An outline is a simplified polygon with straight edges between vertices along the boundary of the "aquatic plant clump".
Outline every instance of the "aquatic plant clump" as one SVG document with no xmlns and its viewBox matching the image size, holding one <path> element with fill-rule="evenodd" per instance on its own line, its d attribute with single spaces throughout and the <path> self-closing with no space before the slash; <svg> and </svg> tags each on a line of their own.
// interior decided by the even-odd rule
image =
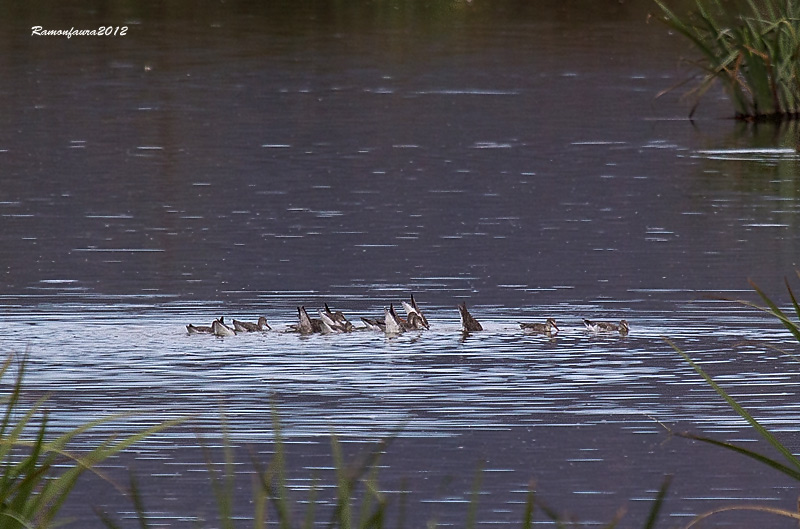
<svg viewBox="0 0 800 529">
<path fill-rule="evenodd" d="M 697 97 L 690 114 L 694 113 L 700 98 L 716 81 L 720 81 L 734 103 L 736 118 L 750 121 L 770 119 L 800 119 L 800 2 L 793 0 L 743 0 L 735 3 L 735 7 L 722 5 L 721 0 L 696 0 L 696 9 L 681 17 L 659 0 L 654 0 L 664 15 L 659 18 L 675 31 L 689 39 L 694 47 L 703 57 L 693 63 L 704 72 L 703 80 L 689 92 Z"/>
</svg>

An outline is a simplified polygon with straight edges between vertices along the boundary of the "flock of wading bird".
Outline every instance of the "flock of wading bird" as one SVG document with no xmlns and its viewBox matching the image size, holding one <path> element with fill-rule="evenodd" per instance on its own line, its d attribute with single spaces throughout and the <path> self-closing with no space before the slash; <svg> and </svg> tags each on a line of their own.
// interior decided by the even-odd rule
<svg viewBox="0 0 800 529">
<path fill-rule="evenodd" d="M 296 332 L 301 334 L 326 333 L 342 333 L 367 330 L 379 331 L 388 334 L 399 334 L 406 331 L 431 329 L 428 321 L 416 302 L 412 293 L 409 303 L 403 300 L 402 305 L 406 313 L 406 318 L 399 317 L 392 304 L 384 310 L 383 318 L 360 318 L 365 326 L 355 327 L 341 311 L 332 312 L 326 303 L 323 310 L 318 310 L 320 318 L 311 318 L 303 305 L 297 308 L 299 322 L 289 326 L 286 332 Z M 208 326 L 197 326 L 190 324 L 186 326 L 188 334 L 212 334 L 218 336 L 233 336 L 238 333 L 267 331 L 272 329 L 265 317 L 261 316 L 256 323 L 232 320 L 232 326 L 225 323 L 223 316 L 215 320 Z M 588 330 L 597 333 L 618 333 L 622 336 L 626 336 L 630 330 L 626 320 L 622 320 L 618 323 L 595 321 L 584 319 L 584 324 Z M 547 318 L 545 322 L 519 323 L 521 329 L 528 333 L 554 336 L 560 331 L 554 318 Z M 458 305 L 461 321 L 461 331 L 466 334 L 483 330 L 482 325 L 467 311 L 466 302 Z"/>
</svg>

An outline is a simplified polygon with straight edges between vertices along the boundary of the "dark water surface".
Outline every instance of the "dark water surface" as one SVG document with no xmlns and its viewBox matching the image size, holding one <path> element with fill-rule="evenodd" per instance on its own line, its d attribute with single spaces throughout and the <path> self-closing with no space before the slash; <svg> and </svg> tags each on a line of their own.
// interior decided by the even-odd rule
<svg viewBox="0 0 800 529">
<path fill-rule="evenodd" d="M 198 435 L 217 440 L 223 408 L 241 465 L 237 513 L 250 517 L 250 457 L 265 461 L 273 451 L 270 402 L 278 403 L 296 498 L 305 498 L 315 475 L 331 484 L 330 434 L 335 432 L 351 456 L 403 426 L 384 458 L 381 482 L 386 491 L 408 490 L 407 525 L 463 526 L 476 472 L 483 468 L 478 526 L 519 523 L 530 483 L 546 503 L 591 525 L 609 522 L 624 507 L 623 527 L 640 527 L 665 473 L 674 475 L 661 526 L 675 526 L 710 508 L 746 501 L 794 510 L 797 486 L 743 457 L 669 436 L 661 424 L 762 448 L 751 431 L 661 338 L 666 335 L 685 348 L 791 449 L 798 450 L 796 367 L 780 351 L 797 349 L 778 323 L 758 311 L 708 295 L 753 299 L 747 277 L 778 298 L 797 264 L 800 212 L 794 131 L 747 126 L 725 119 L 733 110 L 719 93 L 707 96 L 694 123 L 677 95 L 654 96 L 683 78 L 677 59 L 690 50 L 647 16 L 646 2 L 474 2 L 378 2 L 356 7 L 314 1 L 291 7 L 234 2 L 190 10 L 185 3 L 76 7 L 70 1 L 47 13 L 3 6 L 0 21 L 0 123 L 0 275 L 5 337 L 0 352 L 29 354 L 28 390 L 51 395 L 53 429 L 59 431 L 114 412 L 144 410 L 146 414 L 102 427 L 87 442 L 188 413 L 193 420 L 142 443 L 110 464 L 107 471 L 124 484 L 129 468 L 140 478 L 153 526 L 192 527 L 216 513 Z M 340 308 L 355 321 L 408 298 L 412 291 L 428 314 L 432 330 L 393 337 L 371 332 L 311 337 L 275 332 L 220 339 L 186 334 L 185 323 L 208 324 L 216 316 L 252 320 L 263 314 L 278 331 L 295 322 L 296 306 Z M 101 525 L 91 505 L 131 518 L 131 503 L 96 478 L 87 478 L 66 510 L 81 528 Z M 31 37 L 33 25 L 56 29 L 128 26 L 125 37 Z M 631 335 L 595 337 L 582 330 L 581 317 L 629 320 Z M 540 321 L 554 316 L 563 330 L 554 340 L 519 333 L 518 321 Z M 464 300 L 487 330 L 463 339 L 456 304 Z M 718 526 L 738 525 L 740 517 L 718 517 Z"/>
</svg>

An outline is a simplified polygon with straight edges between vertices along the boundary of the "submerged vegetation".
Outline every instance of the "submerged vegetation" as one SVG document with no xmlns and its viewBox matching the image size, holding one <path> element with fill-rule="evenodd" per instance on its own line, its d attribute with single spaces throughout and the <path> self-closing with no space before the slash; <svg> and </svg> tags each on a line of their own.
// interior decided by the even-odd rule
<svg viewBox="0 0 800 529">
<path fill-rule="evenodd" d="M 736 117 L 745 120 L 775 120 L 800 118 L 800 3 L 793 0 L 738 0 L 735 7 L 723 6 L 720 0 L 696 0 L 696 10 L 684 15 L 675 14 L 662 0 L 654 0 L 663 13 L 662 20 L 675 31 L 689 39 L 702 58 L 692 63 L 704 73 L 702 80 L 690 93 L 697 97 L 690 114 L 694 113 L 700 98 L 716 81 L 720 81 L 734 104 Z"/>
</svg>

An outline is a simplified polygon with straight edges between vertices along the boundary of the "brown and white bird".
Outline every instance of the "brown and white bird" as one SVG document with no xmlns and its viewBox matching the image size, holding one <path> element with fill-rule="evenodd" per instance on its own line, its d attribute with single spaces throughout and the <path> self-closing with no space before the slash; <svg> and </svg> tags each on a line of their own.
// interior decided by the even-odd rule
<svg viewBox="0 0 800 529">
<path fill-rule="evenodd" d="M 547 318 L 546 323 L 540 323 L 536 322 L 532 323 L 520 323 L 520 328 L 526 331 L 537 334 L 544 334 L 550 336 L 559 332 L 560 330 L 557 326 L 554 318 Z M 554 328 L 556 332 L 552 332 Z"/>
<path fill-rule="evenodd" d="M 417 304 L 414 298 L 413 294 L 411 294 L 411 302 L 410 304 L 404 301 L 402 303 L 407 315 L 407 321 L 409 325 L 416 329 L 429 329 L 430 326 L 426 318 Z"/>
<path fill-rule="evenodd" d="M 187 332 L 190 334 L 213 334 L 213 322 L 208 326 L 198 326 L 191 324 L 186 325 Z M 223 321 L 223 317 L 219 317 L 219 321 Z"/>
<path fill-rule="evenodd" d="M 584 324 L 588 330 L 597 333 L 604 333 L 619 332 L 620 335 L 625 336 L 629 333 L 629 325 L 627 321 L 623 319 L 618 324 L 609 322 L 595 321 L 584 319 Z"/>
<path fill-rule="evenodd" d="M 264 316 L 260 316 L 257 323 L 246 322 L 233 319 L 234 330 L 238 332 L 251 332 L 264 331 L 271 330 L 271 326 L 267 322 L 266 318 Z"/>
<path fill-rule="evenodd" d="M 482 331 L 483 329 L 480 323 L 471 315 L 467 309 L 465 301 L 458 305 L 458 307 L 461 319 L 462 331 L 466 333 L 477 331 Z"/>
<path fill-rule="evenodd" d="M 324 325 L 323 329 L 328 332 L 349 332 L 353 330 L 353 325 L 349 322 L 341 311 L 332 312 L 326 302 L 324 305 L 324 310 L 319 311 L 321 319 Z"/>
<path fill-rule="evenodd" d="M 212 331 L 215 336 L 224 337 L 229 336 L 233 336 L 236 334 L 234 330 L 223 322 L 222 318 L 219 318 L 212 323 Z"/>
<path fill-rule="evenodd" d="M 292 329 L 303 334 L 309 334 L 321 332 L 323 331 L 323 322 L 319 319 L 314 319 L 310 318 L 304 306 L 297 307 L 299 321 L 298 324 L 290 326 Z"/>
</svg>

